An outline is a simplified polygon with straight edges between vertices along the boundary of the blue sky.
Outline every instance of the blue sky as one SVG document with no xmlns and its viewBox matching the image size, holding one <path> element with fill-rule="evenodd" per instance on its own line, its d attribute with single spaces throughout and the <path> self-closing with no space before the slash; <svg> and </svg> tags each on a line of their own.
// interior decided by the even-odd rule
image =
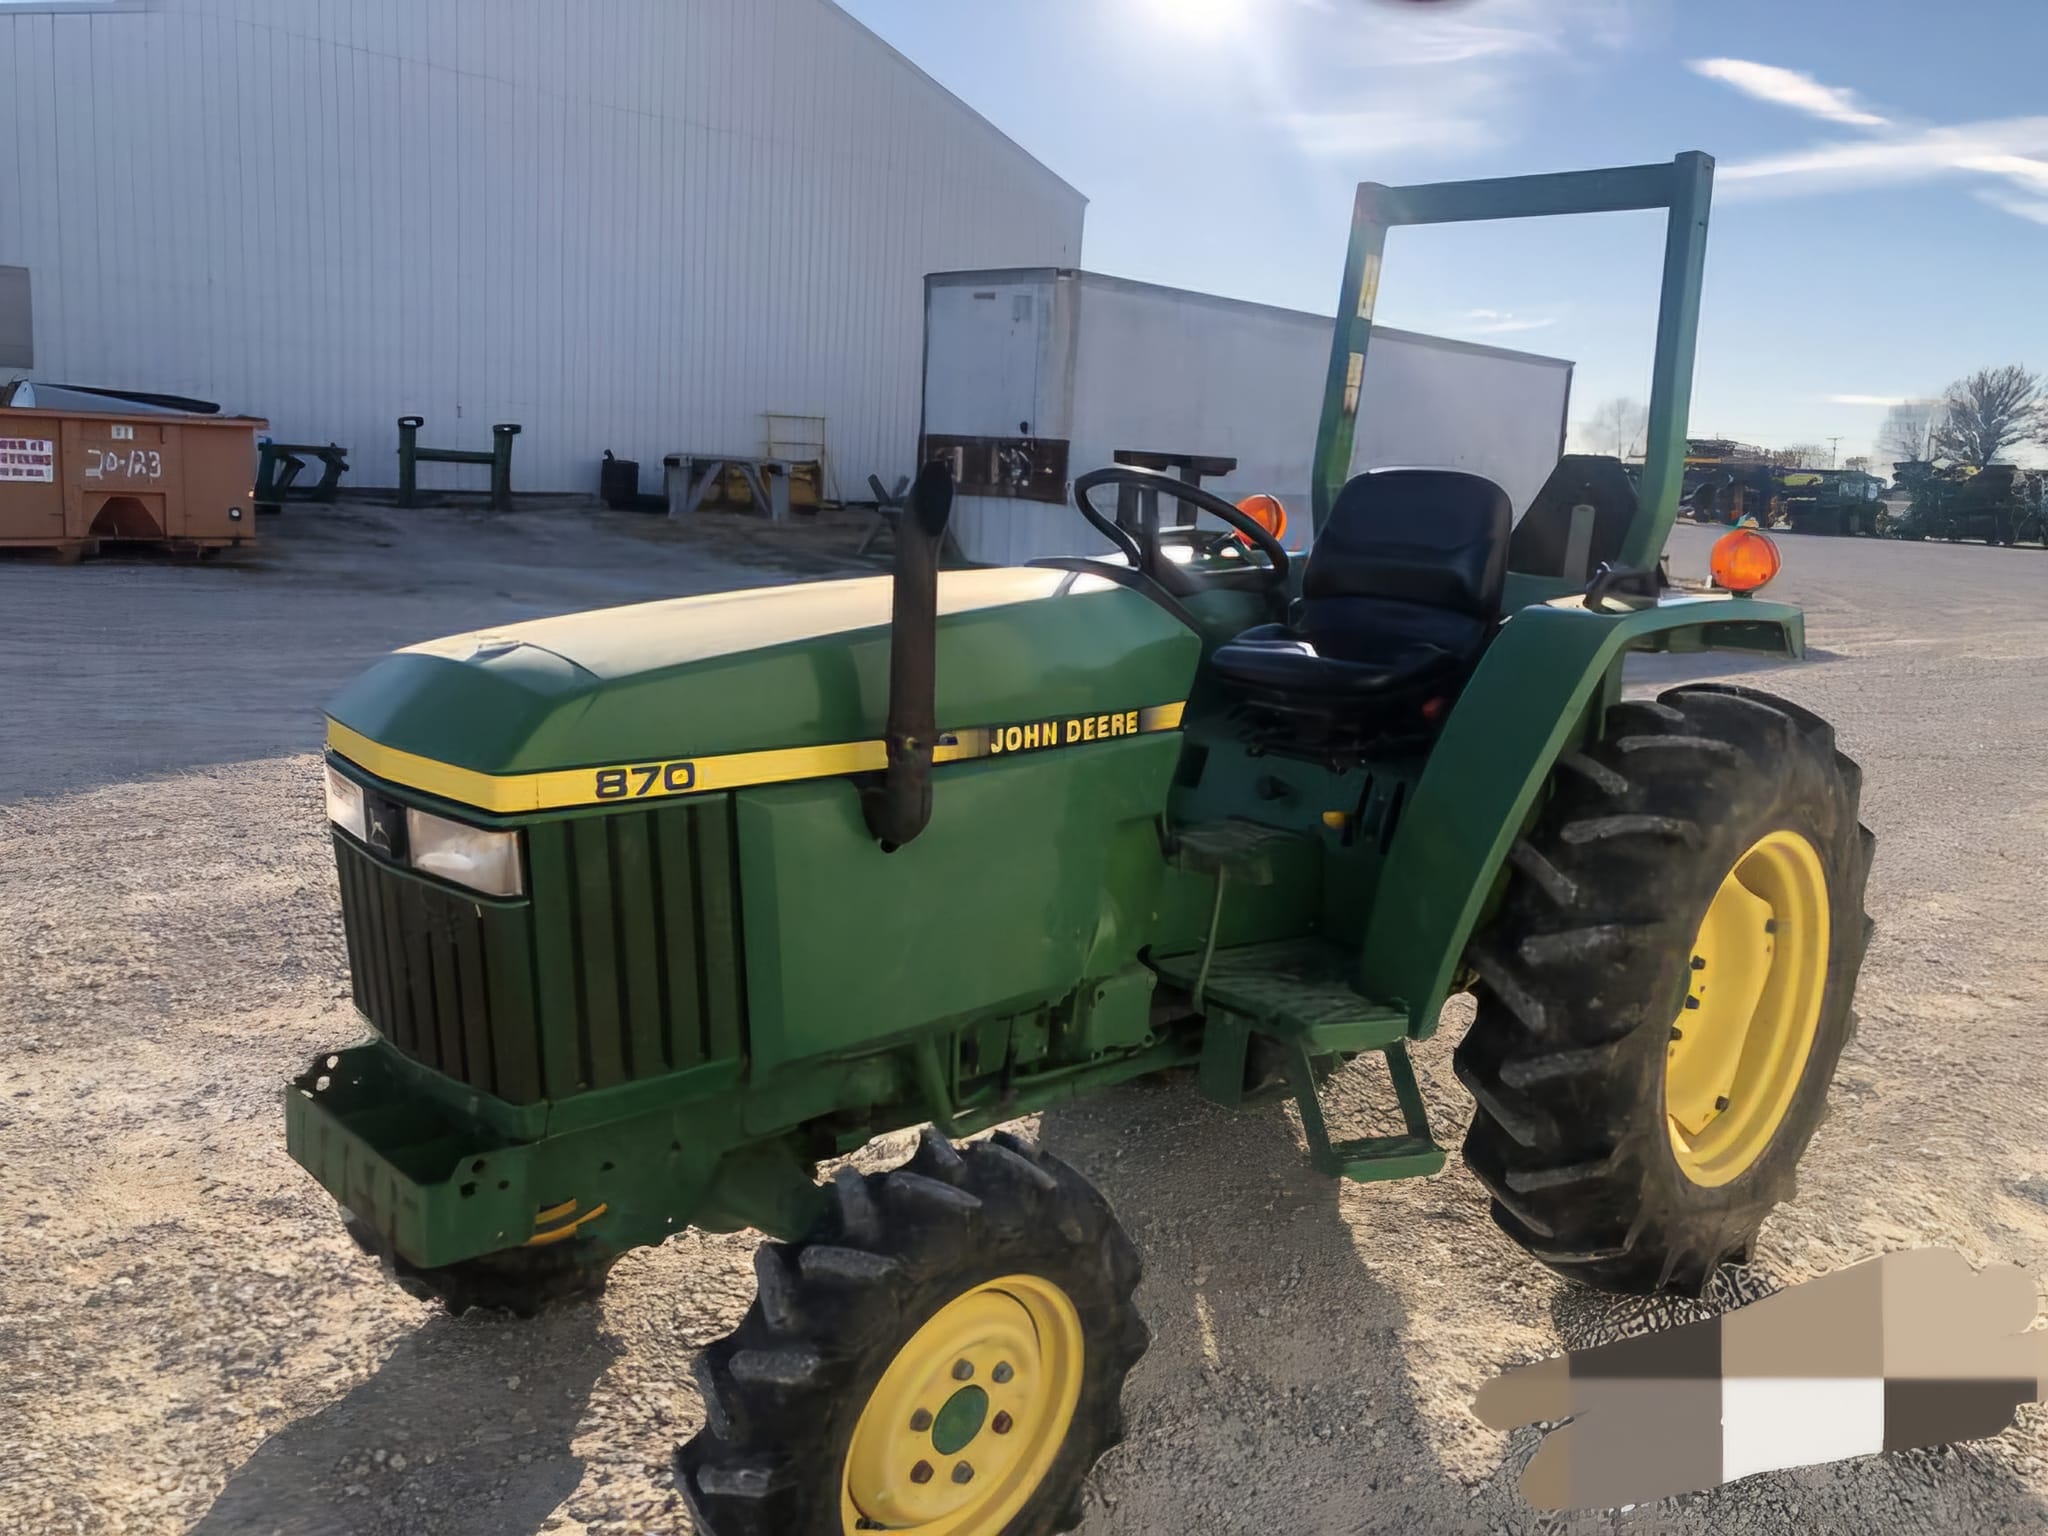
<svg viewBox="0 0 2048 1536">
<path fill-rule="evenodd" d="M 1083 264 L 1095 270 L 1331 313 L 1355 181 L 1396 183 L 1649 161 L 1700 148 L 1718 161 L 1692 430 L 1776 445 L 1841 438 L 1840 455 L 1868 452 L 1890 398 L 1931 396 L 1969 368 L 2012 361 L 2048 370 L 2048 0 L 1435 0 L 840 0 L 848 9 L 1089 196 Z M 1576 405 L 1646 392 L 1662 228 L 1658 215 L 1638 214 L 1396 232 L 1390 239 L 1378 317 L 1385 322 L 1576 359 Z"/>
</svg>

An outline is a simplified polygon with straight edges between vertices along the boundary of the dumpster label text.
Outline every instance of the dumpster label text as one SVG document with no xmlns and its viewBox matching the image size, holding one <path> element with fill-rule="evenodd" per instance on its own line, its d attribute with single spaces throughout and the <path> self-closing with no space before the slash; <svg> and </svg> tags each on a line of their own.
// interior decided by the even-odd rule
<svg viewBox="0 0 2048 1536">
<path fill-rule="evenodd" d="M 133 479 L 156 480 L 162 478 L 162 463 L 160 453 L 153 450 L 132 449 L 126 452 L 114 449 L 86 448 L 85 477 L 91 479 L 112 476 Z"/>
<path fill-rule="evenodd" d="M 55 478 L 55 444 L 49 440 L 0 437 L 0 482 L 13 481 L 53 482 Z"/>
</svg>

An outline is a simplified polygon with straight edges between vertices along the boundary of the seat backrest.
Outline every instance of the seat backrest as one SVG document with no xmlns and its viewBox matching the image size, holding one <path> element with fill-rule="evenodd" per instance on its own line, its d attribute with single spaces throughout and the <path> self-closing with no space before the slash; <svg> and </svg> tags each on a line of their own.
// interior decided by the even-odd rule
<svg viewBox="0 0 2048 1536">
<path fill-rule="evenodd" d="M 1616 457 L 1596 455 L 1564 455 L 1515 527 L 1509 543 L 1509 569 L 1516 573 L 1588 582 L 1599 565 L 1616 561 L 1638 509 L 1638 496 L 1625 467 Z M 1590 526 L 1573 527 L 1579 519 L 1590 519 Z"/>
<path fill-rule="evenodd" d="M 1480 475 L 1448 469 L 1383 468 L 1356 475 L 1342 489 L 1312 547 L 1303 580 L 1304 609 L 1312 612 L 1319 599 L 1375 598 L 1448 610 L 1490 622 L 1498 614 L 1503 592 L 1512 517 L 1510 498 L 1496 483 Z"/>
</svg>

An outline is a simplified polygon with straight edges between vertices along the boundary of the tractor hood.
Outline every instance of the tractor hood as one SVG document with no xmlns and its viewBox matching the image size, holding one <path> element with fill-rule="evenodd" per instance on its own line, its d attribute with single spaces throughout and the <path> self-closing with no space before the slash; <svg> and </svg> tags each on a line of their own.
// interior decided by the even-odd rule
<svg viewBox="0 0 2048 1536">
<path fill-rule="evenodd" d="M 478 631 L 410 647 L 387 657 L 345 688 L 330 707 L 329 748 L 376 776 L 501 815 L 882 768 L 888 683 L 891 580 L 877 577 L 761 588 L 632 605 Z M 1031 728 L 1030 746 L 1050 745 L 1055 721 L 1062 744 L 1176 724 L 1200 655 L 1197 636 L 1144 596 L 1098 577 L 1053 569 L 1013 568 L 943 573 L 938 594 L 937 694 L 940 762 L 1002 748 L 1008 726 Z"/>
</svg>

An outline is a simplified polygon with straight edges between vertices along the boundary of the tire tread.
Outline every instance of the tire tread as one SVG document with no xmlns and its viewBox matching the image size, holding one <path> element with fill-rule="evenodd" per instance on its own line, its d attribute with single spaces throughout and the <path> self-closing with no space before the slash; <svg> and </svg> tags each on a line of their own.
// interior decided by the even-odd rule
<svg viewBox="0 0 2048 1536">
<path fill-rule="evenodd" d="M 1607 1290 L 1700 1292 L 1728 1255 L 1749 1253 L 1764 1215 L 1791 1192 L 1793 1167 L 1820 1116 L 1827 1080 L 1852 1029 L 1850 999 L 1870 927 L 1862 902 L 1875 839 L 1855 819 L 1861 772 L 1837 747 L 1834 730 L 1809 711 L 1746 686 L 1690 685 L 1609 708 L 1601 737 L 1559 758 L 1547 801 L 1510 852 L 1506 889 L 1489 926 L 1473 937 L 1465 962 L 1478 979 L 1476 1020 L 1454 1054 L 1454 1071 L 1476 1101 L 1464 1158 L 1489 1195 L 1495 1223 L 1538 1258 L 1568 1276 Z M 1662 1113 L 1663 1065 L 1685 990 L 1691 932 L 1734 857 L 1776 817 L 1793 817 L 1827 865 L 1835 934 L 1821 1035 L 1791 1116 L 1758 1164 L 1722 1188 L 1691 1184 L 1672 1161 Z"/>
<path fill-rule="evenodd" d="M 705 1426 L 676 1452 L 677 1482 L 700 1536 L 766 1536 L 839 1529 L 839 1468 L 860 1407 L 903 1340 L 949 1297 L 997 1275 L 1029 1270 L 1052 1278 L 1075 1300 L 1087 1336 L 1082 1393 L 1071 1430 L 1038 1493 L 1005 1528 L 1005 1536 L 1054 1536 L 1078 1518 L 1085 1476 L 1097 1459 L 1122 1438 L 1121 1387 L 1151 1337 L 1131 1299 L 1142 1274 L 1139 1255 L 1100 1195 L 1072 1169 L 1024 1138 L 1005 1133 L 958 1147 L 929 1131 L 905 1167 L 870 1175 L 842 1166 L 820 1227 L 800 1244 L 763 1243 L 754 1260 L 761 1288 L 735 1333 L 704 1348 L 692 1369 L 705 1406 Z"/>
</svg>

